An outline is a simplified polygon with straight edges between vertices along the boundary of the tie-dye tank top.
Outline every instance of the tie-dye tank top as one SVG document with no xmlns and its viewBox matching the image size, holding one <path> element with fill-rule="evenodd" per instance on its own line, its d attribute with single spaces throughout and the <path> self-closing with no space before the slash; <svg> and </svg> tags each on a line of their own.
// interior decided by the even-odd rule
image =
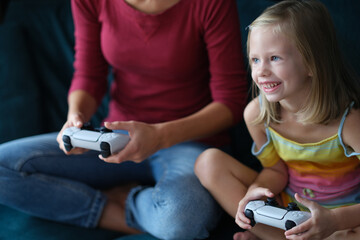
<svg viewBox="0 0 360 240">
<path fill-rule="evenodd" d="M 266 127 L 267 142 L 263 145 L 259 151 L 255 152 L 255 145 L 253 143 L 252 152 L 260 161 L 264 167 L 270 167 L 274 165 L 281 159 L 285 162 L 288 168 L 289 178 L 287 187 L 281 195 L 285 205 L 291 201 L 295 201 L 294 194 L 298 193 L 302 196 L 317 202 L 325 207 L 331 208 L 360 203 L 360 154 L 353 151 L 344 145 L 341 135 L 344 122 L 348 113 L 352 106 L 350 106 L 343 115 L 338 131 L 335 135 L 315 143 L 297 143 L 282 136 L 270 127 Z"/>
</svg>

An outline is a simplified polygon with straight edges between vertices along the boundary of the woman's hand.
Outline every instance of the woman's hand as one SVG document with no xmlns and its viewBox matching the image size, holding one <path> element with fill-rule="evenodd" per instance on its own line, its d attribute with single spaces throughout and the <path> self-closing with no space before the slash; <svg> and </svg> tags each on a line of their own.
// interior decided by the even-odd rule
<svg viewBox="0 0 360 240">
<path fill-rule="evenodd" d="M 131 161 L 139 163 L 157 151 L 162 148 L 162 135 L 157 125 L 153 124 L 148 124 L 140 122 L 132 121 L 123 122 L 117 121 L 119 122 L 111 122 L 113 123 L 106 122 L 105 127 L 112 130 L 125 130 L 129 132 L 130 140 L 128 144 L 120 152 L 109 157 L 104 159 L 101 155 L 99 157 L 103 160 L 110 163 L 120 163 L 126 161 Z"/>
<path fill-rule="evenodd" d="M 297 240 L 305 240 L 310 239 L 312 240 L 323 239 L 329 236 L 334 233 L 337 229 L 336 222 L 336 218 L 332 210 L 324 208 L 315 202 L 308 200 L 304 198 L 300 197 L 296 192 L 295 197 L 297 201 L 306 207 L 311 211 L 312 217 L 303 223 L 285 232 L 286 239 Z"/>
<path fill-rule="evenodd" d="M 268 189 L 267 188 L 257 187 L 258 188 L 249 189 L 245 196 L 242 199 L 239 203 L 237 213 L 235 218 L 235 222 L 243 229 L 251 229 L 252 227 L 250 224 L 250 219 L 249 219 L 245 216 L 244 211 L 246 206 L 249 201 L 262 199 L 264 196 L 269 197 L 274 197 L 274 194 Z"/>
<path fill-rule="evenodd" d="M 59 148 L 64 151 L 64 153 L 68 155 L 73 154 L 81 154 L 89 150 L 86 149 L 80 148 L 74 148 L 70 150 L 72 151 L 67 151 L 64 146 L 62 138 L 63 133 L 66 128 L 73 127 L 73 126 L 76 127 L 80 128 L 83 126 L 84 122 L 83 115 L 79 113 L 75 114 L 70 114 L 66 123 L 65 123 L 60 131 L 57 136 L 57 141 L 59 144 Z"/>
</svg>

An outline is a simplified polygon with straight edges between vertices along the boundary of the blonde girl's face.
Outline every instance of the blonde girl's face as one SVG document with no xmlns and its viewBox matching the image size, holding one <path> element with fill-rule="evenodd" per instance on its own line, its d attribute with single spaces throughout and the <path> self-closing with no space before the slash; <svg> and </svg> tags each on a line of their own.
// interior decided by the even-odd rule
<svg viewBox="0 0 360 240">
<path fill-rule="evenodd" d="M 266 97 L 268 101 L 273 102 L 290 101 L 288 103 L 297 104 L 304 101 L 310 88 L 311 79 L 310 74 L 304 64 L 300 53 L 292 40 L 281 33 L 275 33 L 272 26 L 262 26 L 252 28 L 250 35 L 249 42 L 250 51 L 249 52 L 249 57 L 251 69 L 251 73 L 253 80 L 261 91 Z"/>
</svg>

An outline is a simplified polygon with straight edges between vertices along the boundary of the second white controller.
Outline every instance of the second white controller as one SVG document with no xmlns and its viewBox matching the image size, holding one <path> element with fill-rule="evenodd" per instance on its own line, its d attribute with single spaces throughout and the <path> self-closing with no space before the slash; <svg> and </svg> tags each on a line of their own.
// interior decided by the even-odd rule
<svg viewBox="0 0 360 240">
<path fill-rule="evenodd" d="M 302 223 L 311 217 L 311 212 L 300 211 L 296 204 L 292 202 L 287 208 L 283 208 L 278 206 L 275 200 L 271 199 L 270 201 L 269 198 L 266 202 L 259 200 L 251 201 L 246 205 L 245 210 L 245 216 L 251 220 L 251 225 L 253 226 L 257 223 L 261 223 L 267 225 L 283 229 L 288 230 Z"/>
</svg>

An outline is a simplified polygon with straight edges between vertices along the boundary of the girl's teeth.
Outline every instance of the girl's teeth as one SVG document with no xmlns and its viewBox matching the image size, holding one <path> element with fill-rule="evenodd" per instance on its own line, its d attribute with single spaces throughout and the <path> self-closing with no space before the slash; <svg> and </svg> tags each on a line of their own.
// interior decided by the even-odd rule
<svg viewBox="0 0 360 240">
<path fill-rule="evenodd" d="M 266 83 L 265 88 L 272 88 L 278 85 L 277 83 L 272 83 L 271 84 L 267 84 Z"/>
</svg>

